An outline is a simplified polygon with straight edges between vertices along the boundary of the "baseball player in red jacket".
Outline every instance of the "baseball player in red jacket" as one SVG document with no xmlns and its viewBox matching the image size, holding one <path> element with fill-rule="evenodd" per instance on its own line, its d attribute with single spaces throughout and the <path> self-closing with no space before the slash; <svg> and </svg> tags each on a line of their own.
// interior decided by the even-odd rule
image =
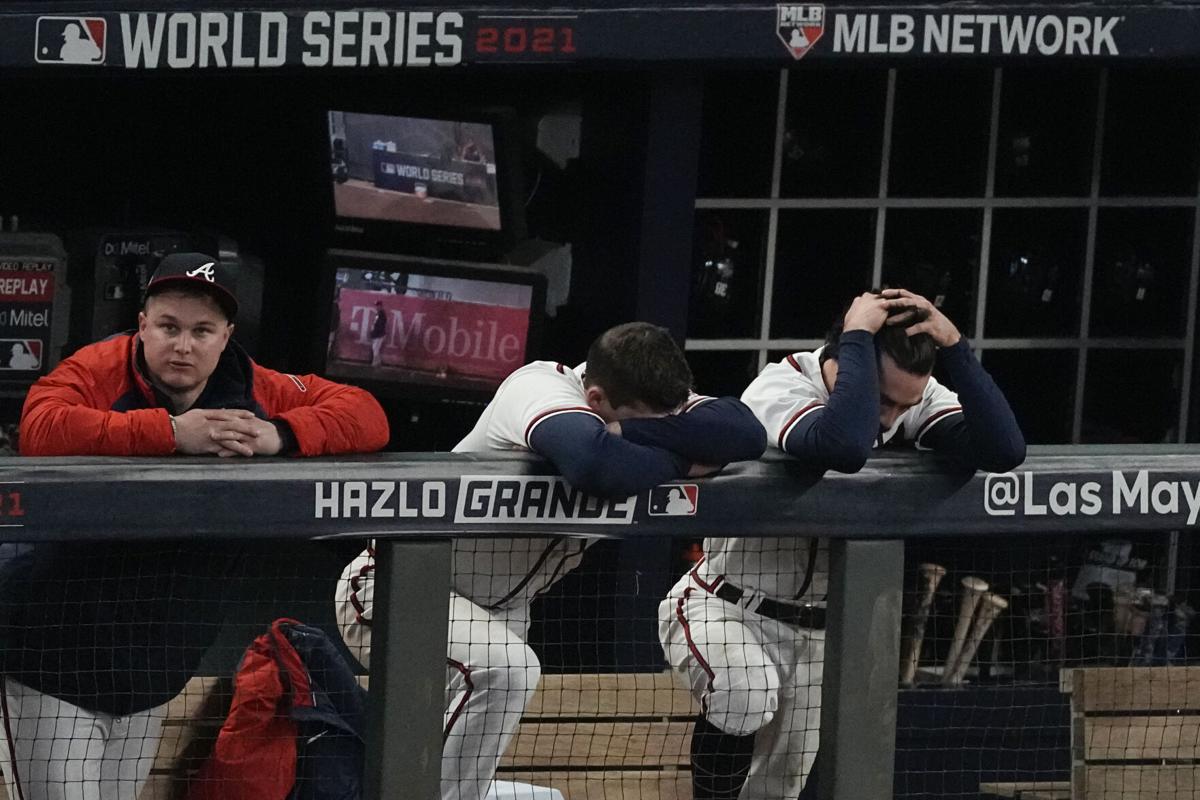
<svg viewBox="0 0 1200 800">
<path fill-rule="evenodd" d="M 0 562 L 0 702 L 5 740 L 0 746 L 0 761 L 10 797 L 26 800 L 136 800 L 157 752 L 166 703 L 183 689 L 221 626 L 224 594 L 242 555 L 236 542 L 122 542 L 10 545 Z M 23 455 L 167 456 L 175 453 L 243 457 L 271 455 L 321 455 L 379 450 L 389 441 L 388 425 L 381 407 L 367 392 L 314 377 L 282 374 L 255 364 L 231 338 L 238 305 L 224 267 L 215 257 L 179 252 L 165 257 L 150 282 L 136 332 L 115 336 L 79 350 L 31 387 L 22 412 L 20 446 Z"/>
</svg>

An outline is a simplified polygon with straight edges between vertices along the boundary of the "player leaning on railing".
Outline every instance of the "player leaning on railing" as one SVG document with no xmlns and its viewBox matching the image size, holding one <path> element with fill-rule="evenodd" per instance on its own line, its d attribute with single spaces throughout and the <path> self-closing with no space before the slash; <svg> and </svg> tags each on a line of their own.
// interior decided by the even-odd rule
<svg viewBox="0 0 1200 800">
<path fill-rule="evenodd" d="M 0 562 L 0 701 L 5 739 L 0 745 L 0 761 L 11 798 L 25 800 L 136 800 L 158 749 L 166 703 L 183 689 L 222 625 L 223 605 L 242 550 L 234 543 L 180 539 L 176 542 L 65 542 L 12 547 L 18 554 Z M 200 254 L 173 254 L 164 258 L 149 285 L 137 332 L 115 336 L 79 350 L 31 388 L 22 413 L 20 444 L 22 455 L 168 456 L 174 453 L 224 456 L 319 455 L 378 450 L 388 442 L 388 425 L 381 407 L 367 392 L 312 376 L 285 375 L 259 366 L 231 339 L 238 304 L 220 261 Z M 154 503 L 151 497 L 129 497 L 129 503 Z M 188 531 L 163 531 L 178 539 Z"/>
<path fill-rule="evenodd" d="M 505 380 L 473 429 L 453 450 L 459 452 L 528 450 L 552 461 L 572 486 L 600 496 L 625 496 L 673 479 L 710 474 L 726 463 L 759 458 L 765 448 L 764 430 L 747 407 L 735 398 L 711 398 L 690 394 L 692 375 L 683 355 L 666 330 L 644 323 L 631 323 L 608 330 L 590 346 L 587 363 L 572 368 L 542 360 L 520 368 Z M 525 642 L 531 602 L 581 561 L 584 549 L 596 541 L 560 536 L 552 538 L 463 538 L 454 540 L 447 673 L 447 688 L 441 786 L 443 800 L 479 800 L 487 794 L 498 763 L 540 678 L 540 662 Z M 339 586 L 335 607 L 346 643 L 365 665 L 369 661 L 374 558 L 369 549 L 347 567 Z"/>
<path fill-rule="evenodd" d="M 660 638 L 666 655 L 704 709 L 691 738 L 695 800 L 761 800 L 798 797 L 814 762 L 819 735 L 828 543 L 814 538 L 706 538 L 703 560 L 677 583 L 660 607 Z M 771 444 L 817 471 L 858 472 L 876 446 L 903 441 L 948 454 L 968 468 L 1005 472 L 1023 462 L 1026 444 L 1006 400 L 976 359 L 953 323 L 926 299 L 900 288 L 864 294 L 855 299 L 818 351 L 793 354 L 765 368 L 741 397 L 765 426 Z M 957 388 L 957 395 L 930 376 L 937 361 Z"/>
</svg>

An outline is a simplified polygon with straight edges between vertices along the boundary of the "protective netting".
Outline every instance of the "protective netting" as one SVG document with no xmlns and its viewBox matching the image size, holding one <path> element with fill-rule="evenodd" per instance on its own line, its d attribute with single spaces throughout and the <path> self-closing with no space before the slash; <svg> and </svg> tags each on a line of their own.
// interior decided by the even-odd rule
<svg viewBox="0 0 1200 800">
<path fill-rule="evenodd" d="M 366 707 L 363 640 L 347 634 L 354 596 L 369 603 L 370 571 L 352 567 L 356 543 L 344 545 L 206 544 L 6 546 L 4 729 L 0 758 L 10 798 L 130 798 L 321 797 L 330 786 L 352 786 L 361 774 Z M 758 572 L 712 581 L 700 541 L 658 539 L 599 543 L 532 605 L 486 609 L 458 595 L 452 600 L 451 655 L 466 654 L 448 664 L 443 797 L 651 799 L 814 796 L 823 637 L 820 598 L 755 597 L 754 587 L 781 581 L 779 548 L 808 540 L 746 540 L 747 551 L 775 553 Z M 1191 673 L 1193 593 L 1190 543 L 1169 533 L 1121 535 L 1080 533 L 1072 536 L 909 540 L 907 547 L 895 776 L 895 797 L 1069 797 L 1109 798 L 1192 797 L 1200 735 L 1200 676 Z M 812 583 L 823 593 L 824 552 L 818 547 Z"/>
<path fill-rule="evenodd" d="M 907 548 L 906 611 L 902 649 L 895 786 L 897 797 L 1192 797 L 1198 729 L 1189 722 L 1188 683 L 1200 691 L 1200 676 L 1185 665 L 1195 653 L 1193 577 L 1188 543 L 1166 532 L 1157 534 L 998 538 L 968 543 L 939 540 L 910 541 Z M 1102 705 L 1096 706 L 1096 690 L 1081 692 L 1081 685 L 1104 687 Z"/>
</svg>

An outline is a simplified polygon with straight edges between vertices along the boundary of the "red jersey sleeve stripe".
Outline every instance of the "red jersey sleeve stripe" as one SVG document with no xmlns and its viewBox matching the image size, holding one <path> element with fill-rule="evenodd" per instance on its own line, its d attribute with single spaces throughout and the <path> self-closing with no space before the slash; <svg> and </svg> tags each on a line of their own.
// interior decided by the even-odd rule
<svg viewBox="0 0 1200 800">
<path fill-rule="evenodd" d="M 583 413 L 591 415 L 603 423 L 603 419 L 591 409 L 585 406 L 578 406 L 576 407 L 564 407 L 546 410 L 535 416 L 526 427 L 524 435 L 525 445 L 530 448 L 529 438 L 534 428 L 541 422 L 551 416 L 563 413 Z"/>
<path fill-rule="evenodd" d="M 801 374 L 805 374 L 804 373 L 798 362 L 795 358 L 793 354 L 789 354 L 786 358 L 787 363 L 789 363 L 795 370 Z"/>
<path fill-rule="evenodd" d="M 921 438 L 936 422 L 953 413 L 962 413 L 962 406 L 954 406 L 942 410 L 929 417 L 919 429 L 915 438 L 918 442 Z"/>
<path fill-rule="evenodd" d="M 796 423 L 809 413 L 825 406 L 825 404 L 820 402 L 813 402 L 798 411 L 784 424 L 781 429 L 778 440 L 778 449 L 783 450 L 787 436 Z"/>
</svg>

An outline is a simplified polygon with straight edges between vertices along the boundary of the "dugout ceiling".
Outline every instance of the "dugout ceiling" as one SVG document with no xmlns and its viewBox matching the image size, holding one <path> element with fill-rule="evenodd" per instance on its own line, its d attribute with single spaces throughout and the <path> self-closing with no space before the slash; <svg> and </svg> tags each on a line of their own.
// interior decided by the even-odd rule
<svg viewBox="0 0 1200 800">
<path fill-rule="evenodd" d="M 849 62 L 884 57 L 905 60 L 934 58 L 1069 59 L 1168 59 L 1200 56 L 1200 6 L 1185 4 L 1030 4 L 772 3 L 724 2 L 720 4 L 596 1 L 588 3 L 506 2 L 364 4 L 332 0 L 316 3 L 276 2 L 157 2 L 99 3 L 81 2 L 11 3 L 0 14 L 0 67 L 241 71 L 252 69 L 393 69 L 528 64 L 652 64 L 682 62 L 754 63 L 784 66 L 800 60 Z M 63 33 L 65 21 L 78 21 L 80 33 Z"/>
</svg>

